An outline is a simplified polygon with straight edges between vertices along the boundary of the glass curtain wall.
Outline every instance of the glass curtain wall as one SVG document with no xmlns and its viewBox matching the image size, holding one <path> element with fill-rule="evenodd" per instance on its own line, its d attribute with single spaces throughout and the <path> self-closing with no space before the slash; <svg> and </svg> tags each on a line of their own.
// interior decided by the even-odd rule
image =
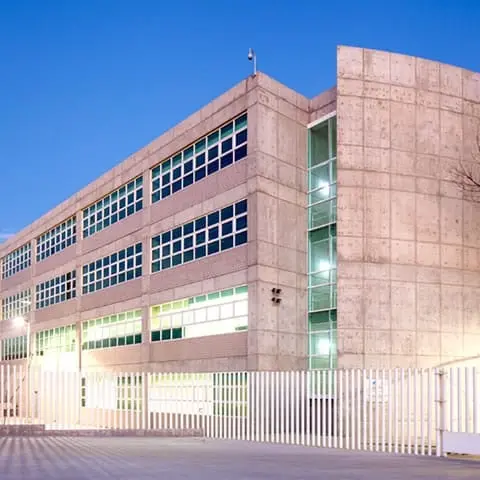
<svg viewBox="0 0 480 480">
<path fill-rule="evenodd" d="M 337 364 L 336 305 L 337 258 L 336 251 L 336 117 L 332 117 L 309 130 L 309 149 L 308 182 L 309 193 L 308 204 L 309 229 L 308 236 L 308 254 L 309 258 L 308 273 L 309 280 L 308 295 L 309 368 L 314 369 L 335 368 Z"/>
</svg>

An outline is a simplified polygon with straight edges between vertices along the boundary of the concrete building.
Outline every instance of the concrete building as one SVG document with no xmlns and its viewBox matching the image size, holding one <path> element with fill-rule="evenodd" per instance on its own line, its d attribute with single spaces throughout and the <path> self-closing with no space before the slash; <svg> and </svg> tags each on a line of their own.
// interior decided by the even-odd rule
<svg viewBox="0 0 480 480">
<path fill-rule="evenodd" d="M 49 368 L 178 371 L 215 371 L 358 367 L 375 368 L 436 366 L 480 356 L 480 206 L 467 199 L 452 179 L 451 170 L 460 161 L 473 161 L 480 116 L 480 74 L 419 58 L 358 48 L 338 47 L 336 87 L 310 100 L 261 73 L 246 79 L 1 245 L 2 273 L 0 282 L 2 362 L 23 363 L 30 348 L 33 363 Z"/>
</svg>

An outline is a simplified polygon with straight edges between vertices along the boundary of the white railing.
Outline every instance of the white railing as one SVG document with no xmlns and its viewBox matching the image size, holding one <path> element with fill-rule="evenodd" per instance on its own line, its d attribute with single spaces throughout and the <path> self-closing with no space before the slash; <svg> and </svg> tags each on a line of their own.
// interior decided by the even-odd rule
<svg viewBox="0 0 480 480">
<path fill-rule="evenodd" d="M 69 429 L 83 428 L 106 429 L 202 429 L 205 437 L 423 455 L 441 454 L 450 448 L 451 433 L 480 436 L 480 397 L 478 372 L 473 368 L 442 370 L 342 370 L 275 372 L 178 373 L 50 372 L 31 367 L 29 371 L 21 366 L 0 365 L 0 415 L 4 424 L 44 424 L 46 428 Z"/>
</svg>

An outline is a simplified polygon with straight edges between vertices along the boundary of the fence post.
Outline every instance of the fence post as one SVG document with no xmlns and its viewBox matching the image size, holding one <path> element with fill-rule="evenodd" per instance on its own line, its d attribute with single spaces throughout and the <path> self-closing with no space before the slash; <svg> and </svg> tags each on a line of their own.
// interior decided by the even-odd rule
<svg viewBox="0 0 480 480">
<path fill-rule="evenodd" d="M 149 389 L 150 373 L 142 372 L 142 405 L 143 413 L 142 424 L 142 428 L 146 430 L 150 428 L 149 397 Z"/>
<path fill-rule="evenodd" d="M 436 456 L 444 456 L 443 446 L 444 438 L 444 433 L 446 425 L 446 397 L 445 393 L 446 383 L 446 378 L 447 374 L 444 369 L 435 369 L 436 383 L 435 396 L 437 433 L 436 446 Z"/>
</svg>

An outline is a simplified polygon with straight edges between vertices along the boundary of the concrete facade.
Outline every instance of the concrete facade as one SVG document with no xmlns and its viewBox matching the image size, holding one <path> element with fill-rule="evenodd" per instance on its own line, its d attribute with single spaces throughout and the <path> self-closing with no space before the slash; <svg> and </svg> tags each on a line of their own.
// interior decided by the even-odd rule
<svg viewBox="0 0 480 480">
<path fill-rule="evenodd" d="M 456 67 L 418 58 L 365 49 L 340 47 L 338 51 L 337 119 L 338 123 L 338 319 L 339 363 L 346 367 L 429 367 L 480 356 L 480 205 L 468 200 L 454 182 L 453 169 L 461 162 L 475 161 L 475 148 L 480 116 L 480 75 Z"/>
<path fill-rule="evenodd" d="M 0 246 L 0 258 L 32 241 L 32 266 L 0 281 L 0 297 L 5 298 L 31 287 L 34 296 L 35 285 L 62 273 L 77 270 L 77 298 L 26 314 L 33 332 L 75 323 L 77 327 L 75 366 L 82 368 L 106 368 L 118 370 L 201 371 L 304 369 L 308 353 L 307 276 L 307 149 L 308 125 L 336 111 L 338 128 L 338 200 L 337 223 L 338 273 L 338 366 L 347 367 L 431 366 L 480 354 L 480 207 L 465 199 L 449 177 L 452 165 L 471 156 L 480 112 L 480 76 L 461 69 L 411 57 L 349 47 L 339 47 L 337 87 L 310 100 L 261 73 L 242 82 L 132 156 Z M 232 287 L 248 284 L 248 331 L 161 342 L 150 342 L 150 306 Z M 248 201 L 248 243 L 210 257 L 184 264 L 163 272 L 151 273 L 151 240 L 155 235 L 247 197 Z M 152 205 L 151 200 L 151 168 L 243 112 L 248 112 L 248 157 Z M 142 174 L 145 203 L 142 210 L 84 239 L 81 234 L 82 209 Z M 143 246 L 143 276 L 87 295 L 81 295 L 81 266 L 140 241 Z M 133 309 L 142 310 L 142 344 L 82 351 L 81 325 L 84 321 Z M 35 238 L 74 215 L 77 219 L 77 243 L 41 261 L 35 262 Z M 20 335 L 12 319 L 0 322 L 0 335 L 4 338 Z M 272 288 L 281 289 L 279 305 L 272 302 Z"/>
</svg>

